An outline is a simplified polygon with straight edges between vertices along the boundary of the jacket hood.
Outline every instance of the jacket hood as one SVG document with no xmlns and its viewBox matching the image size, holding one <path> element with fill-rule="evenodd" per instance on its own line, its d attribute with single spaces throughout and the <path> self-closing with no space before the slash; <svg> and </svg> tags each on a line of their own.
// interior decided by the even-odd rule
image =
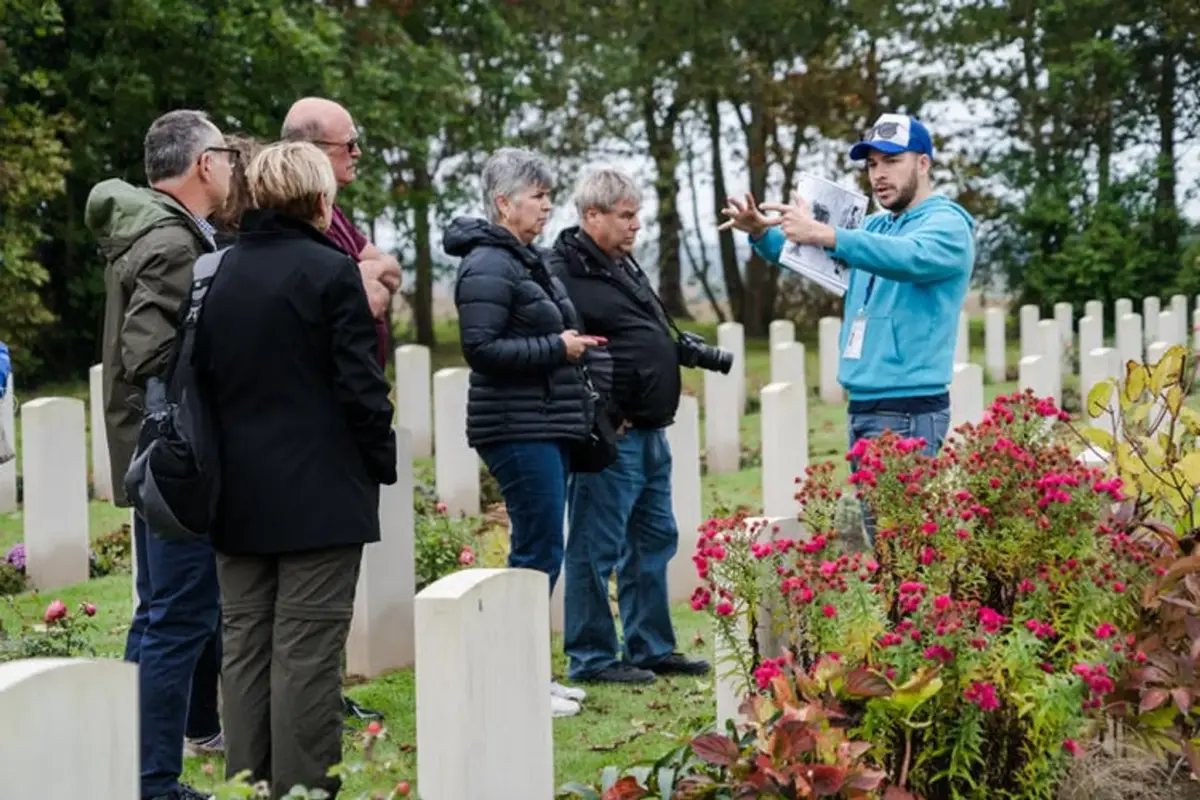
<svg viewBox="0 0 1200 800">
<path fill-rule="evenodd" d="M 187 225 L 187 211 L 170 197 L 159 192 L 134 186 L 121 179 L 109 179 L 98 184 L 90 191 L 85 207 L 85 224 L 97 239 L 107 258 L 114 259 L 126 251 L 140 238 L 151 230 L 166 225 Z"/>
<path fill-rule="evenodd" d="M 482 218 L 458 217 L 453 220 L 447 228 L 443 238 L 443 249 L 450 256 L 461 258 L 466 256 L 477 248 L 485 246 L 499 248 L 510 251 L 528 265 L 540 262 L 539 253 L 531 246 L 522 245 L 511 232 Z"/>
<path fill-rule="evenodd" d="M 917 206 L 907 210 L 900 215 L 902 217 L 919 218 L 937 211 L 950 210 L 959 215 L 967 224 L 970 231 L 974 234 L 975 224 L 974 217 L 960 205 L 944 195 L 938 194 L 933 194 Z"/>
</svg>

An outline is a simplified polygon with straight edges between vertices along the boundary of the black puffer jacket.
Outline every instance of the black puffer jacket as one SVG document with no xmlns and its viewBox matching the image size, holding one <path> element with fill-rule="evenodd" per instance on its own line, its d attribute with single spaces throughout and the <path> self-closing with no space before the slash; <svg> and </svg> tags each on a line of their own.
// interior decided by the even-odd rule
<svg viewBox="0 0 1200 800">
<path fill-rule="evenodd" d="M 551 278 L 538 249 L 523 245 L 504 228 L 476 218 L 457 218 L 448 227 L 442 246 L 449 255 L 463 258 L 457 272 L 455 291 L 462 351 L 471 369 L 466 431 L 472 448 L 506 441 L 548 439 L 581 440 L 592 427 L 591 404 L 579 366 L 568 361 L 560 333 L 578 326 L 576 313 L 561 283 Z"/>
</svg>

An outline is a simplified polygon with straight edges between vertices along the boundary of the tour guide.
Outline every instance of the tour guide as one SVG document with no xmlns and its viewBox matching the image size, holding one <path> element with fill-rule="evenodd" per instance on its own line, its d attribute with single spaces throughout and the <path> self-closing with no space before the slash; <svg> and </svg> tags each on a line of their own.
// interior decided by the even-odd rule
<svg viewBox="0 0 1200 800">
<path fill-rule="evenodd" d="M 949 431 L 949 387 L 952 377 L 958 322 L 974 266 L 973 218 L 960 206 L 944 196 L 931 194 L 930 173 L 933 148 L 928 128 L 911 117 L 889 113 L 883 115 L 849 153 L 853 161 L 865 161 L 874 197 L 885 210 L 869 216 L 860 230 L 839 229 L 816 221 L 807 203 L 794 195 L 792 204 L 763 204 L 760 209 L 749 194 L 744 205 L 731 198 L 723 213 L 730 218 L 720 229 L 734 227 L 749 234 L 753 249 L 769 263 L 778 263 L 785 240 L 819 246 L 851 267 L 839 344 L 838 382 L 849 392 L 849 438 L 851 449 L 858 440 L 876 438 L 887 428 L 904 437 L 924 437 L 926 454 L 935 455 Z M 761 211 L 777 211 L 781 216 L 768 218 Z"/>
</svg>

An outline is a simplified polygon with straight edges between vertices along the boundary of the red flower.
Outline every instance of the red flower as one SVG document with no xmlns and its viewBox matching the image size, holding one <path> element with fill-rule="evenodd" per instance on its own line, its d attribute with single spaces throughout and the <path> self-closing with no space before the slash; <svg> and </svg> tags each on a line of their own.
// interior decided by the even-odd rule
<svg viewBox="0 0 1200 800">
<path fill-rule="evenodd" d="M 447 505 L 443 502 L 439 502 L 435 504 L 435 511 L 439 514 L 446 514 L 448 509 Z"/>
<path fill-rule="evenodd" d="M 1111 623 L 1105 622 L 1096 627 L 1095 633 L 1096 637 L 1102 640 L 1105 640 L 1110 638 L 1117 633 L 1117 629 Z"/>
<path fill-rule="evenodd" d="M 830 604 L 827 604 L 822 607 L 822 614 L 827 618 L 832 618 L 837 615 L 837 611 L 836 607 Z"/>
<path fill-rule="evenodd" d="M 724 600 L 716 605 L 716 613 L 721 616 L 730 616 L 734 613 L 734 608 L 731 602 Z"/>
<path fill-rule="evenodd" d="M 973 703 L 985 712 L 999 709 L 1000 703 L 993 684 L 984 682 L 974 682 L 964 691 L 963 696 L 967 701 Z"/>
<path fill-rule="evenodd" d="M 89 603 L 85 603 L 83 606 L 83 610 L 86 616 L 93 617 L 96 613 L 96 605 Z"/>
<path fill-rule="evenodd" d="M 474 563 L 475 559 L 473 552 L 469 546 L 463 546 L 463 547 L 458 557 L 459 565 L 468 566 Z"/>
<path fill-rule="evenodd" d="M 377 736 L 382 732 L 383 726 L 379 721 L 375 720 L 370 722 L 369 722 L 365 729 L 366 733 L 370 736 Z"/>
</svg>

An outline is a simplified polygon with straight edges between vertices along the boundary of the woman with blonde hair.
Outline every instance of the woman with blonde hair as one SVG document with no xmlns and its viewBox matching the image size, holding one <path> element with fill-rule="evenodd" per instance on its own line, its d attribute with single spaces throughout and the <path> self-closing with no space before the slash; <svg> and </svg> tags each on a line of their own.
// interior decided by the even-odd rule
<svg viewBox="0 0 1200 800">
<path fill-rule="evenodd" d="M 297 783 L 336 796 L 340 782 L 326 771 L 341 760 L 342 727 L 341 658 L 349 629 L 363 544 L 380 540 L 377 509 L 380 485 L 396 481 L 396 454 L 388 383 L 374 357 L 375 329 L 357 264 L 326 236 L 337 188 L 328 158 L 312 144 L 289 142 L 265 147 L 248 166 L 247 182 L 256 206 L 244 212 L 236 242 L 227 252 L 205 299 L 196 336 L 196 370 L 214 417 L 220 457 L 221 492 L 213 531 L 223 616 L 223 696 L 227 776 L 247 770 L 281 798 Z"/>
</svg>

